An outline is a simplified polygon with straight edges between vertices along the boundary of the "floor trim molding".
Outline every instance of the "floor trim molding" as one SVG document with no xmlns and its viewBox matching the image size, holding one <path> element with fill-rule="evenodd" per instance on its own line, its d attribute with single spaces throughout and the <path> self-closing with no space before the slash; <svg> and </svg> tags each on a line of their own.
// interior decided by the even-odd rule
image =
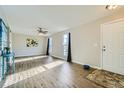
<svg viewBox="0 0 124 93">
<path fill-rule="evenodd" d="M 74 60 L 73 61 L 73 62 L 81 65 L 85 65 L 87 63 L 82 63 L 78 61 Z M 93 68 L 99 69 L 103 69 L 100 67 L 89 64 L 87 65 L 89 65 Z"/>
<path fill-rule="evenodd" d="M 76 63 L 82 65 L 83 65 L 87 63 L 82 63 L 78 61 L 74 60 L 71 61 L 74 63 Z M 52 55 L 50 56 L 57 58 L 64 60 L 66 59 L 63 58 L 58 56 Z M 90 65 L 92 68 L 101 69 L 103 68 L 97 66 L 91 65 Z"/>
<path fill-rule="evenodd" d="M 64 60 L 65 60 L 65 58 L 53 55 L 50 56 L 57 58 Z"/>
<path fill-rule="evenodd" d="M 20 56 L 15 56 L 15 58 L 20 58 L 31 57 L 41 56 L 45 56 L 45 54 L 42 54 L 38 55 L 32 55 Z"/>
</svg>

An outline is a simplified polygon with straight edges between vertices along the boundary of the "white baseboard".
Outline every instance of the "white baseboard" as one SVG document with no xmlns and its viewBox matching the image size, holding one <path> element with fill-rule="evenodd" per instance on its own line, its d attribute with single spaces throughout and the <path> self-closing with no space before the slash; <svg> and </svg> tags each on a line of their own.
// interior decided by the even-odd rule
<svg viewBox="0 0 124 93">
<path fill-rule="evenodd" d="M 44 55 L 46 54 L 38 54 L 36 55 L 15 55 L 15 57 L 26 57 L 35 56 Z"/>
<path fill-rule="evenodd" d="M 53 55 L 50 56 L 57 58 L 64 60 L 65 60 L 65 58 Z"/>
<path fill-rule="evenodd" d="M 72 60 L 73 63 L 76 63 L 81 65 L 85 65 L 87 63 L 83 63 L 75 60 Z M 102 69 L 102 68 L 97 66 L 91 65 L 90 66 L 90 67 L 98 69 Z M 64 60 L 66 59 L 58 56 L 52 55 L 52 56 L 60 59 Z"/>
<path fill-rule="evenodd" d="M 88 63 L 84 63 L 74 60 L 72 62 L 82 65 L 84 65 Z M 103 69 L 100 67 L 96 66 L 88 64 L 89 65 L 90 65 L 90 67 L 98 69 Z"/>
</svg>

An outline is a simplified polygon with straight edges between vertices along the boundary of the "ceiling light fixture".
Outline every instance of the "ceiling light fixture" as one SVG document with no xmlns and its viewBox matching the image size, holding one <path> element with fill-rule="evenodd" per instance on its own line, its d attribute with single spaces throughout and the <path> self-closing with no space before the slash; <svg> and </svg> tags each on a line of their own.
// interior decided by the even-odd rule
<svg viewBox="0 0 124 93">
<path fill-rule="evenodd" d="M 113 10 L 117 8 L 117 5 L 106 5 L 106 9 L 109 10 Z"/>
</svg>

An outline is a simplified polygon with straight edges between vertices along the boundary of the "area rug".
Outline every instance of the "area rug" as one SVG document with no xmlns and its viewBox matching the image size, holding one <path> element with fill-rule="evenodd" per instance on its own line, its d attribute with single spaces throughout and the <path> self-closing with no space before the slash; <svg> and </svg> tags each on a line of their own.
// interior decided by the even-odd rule
<svg viewBox="0 0 124 93">
<path fill-rule="evenodd" d="M 124 75 L 121 75 L 110 72 L 103 70 L 95 70 L 92 72 L 87 76 L 85 77 L 88 79 L 96 83 L 97 84 L 98 84 L 104 87 L 111 88 L 124 88 Z"/>
</svg>

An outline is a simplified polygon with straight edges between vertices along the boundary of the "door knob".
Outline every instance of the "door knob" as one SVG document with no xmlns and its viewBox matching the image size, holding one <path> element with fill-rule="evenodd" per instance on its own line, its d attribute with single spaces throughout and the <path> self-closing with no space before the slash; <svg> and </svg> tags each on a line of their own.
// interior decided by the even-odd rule
<svg viewBox="0 0 124 93">
<path fill-rule="evenodd" d="M 104 44 L 103 47 L 102 51 L 106 51 L 106 46 Z"/>
<path fill-rule="evenodd" d="M 106 51 L 106 49 L 101 49 L 104 51 Z"/>
<path fill-rule="evenodd" d="M 104 44 L 103 48 L 106 48 Z"/>
</svg>

